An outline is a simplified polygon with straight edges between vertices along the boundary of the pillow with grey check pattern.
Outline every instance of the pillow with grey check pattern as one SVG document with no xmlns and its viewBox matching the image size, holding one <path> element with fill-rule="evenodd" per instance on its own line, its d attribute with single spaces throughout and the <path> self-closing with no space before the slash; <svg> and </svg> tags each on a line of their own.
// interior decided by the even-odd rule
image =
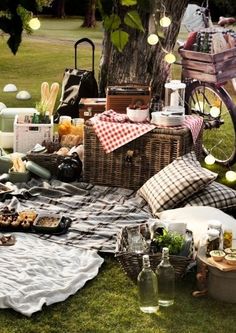
<svg viewBox="0 0 236 333">
<path fill-rule="evenodd" d="M 139 189 L 137 193 L 146 200 L 149 205 L 154 216 L 159 212 L 176 207 L 181 202 L 195 193 L 203 189 L 217 178 L 217 174 L 201 167 L 199 162 L 196 157 L 195 153 L 193 151 L 183 156 L 179 157 L 171 163 L 165 167 L 152 177 Z"/>
<path fill-rule="evenodd" d="M 224 185 L 216 182 L 215 181 L 210 184 L 204 189 L 196 193 L 182 202 L 181 207 L 186 206 L 209 206 L 217 208 L 225 211 L 229 210 L 230 211 L 236 209 L 236 190 L 235 190 Z"/>
</svg>

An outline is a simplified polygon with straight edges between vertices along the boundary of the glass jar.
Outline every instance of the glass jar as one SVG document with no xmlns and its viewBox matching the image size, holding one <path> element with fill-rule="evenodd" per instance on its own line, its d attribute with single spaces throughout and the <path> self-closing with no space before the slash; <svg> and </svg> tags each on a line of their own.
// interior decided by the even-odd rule
<svg viewBox="0 0 236 333">
<path fill-rule="evenodd" d="M 219 231 L 220 245 L 219 247 L 222 249 L 223 247 L 223 236 L 222 223 L 220 221 L 216 220 L 209 220 L 208 223 L 208 230 L 210 229 L 214 229 Z"/>
<path fill-rule="evenodd" d="M 81 143 L 83 142 L 84 128 L 84 119 L 82 118 L 75 118 L 72 120 L 71 133 L 71 134 L 76 135 L 78 135 L 81 139 Z"/>
<path fill-rule="evenodd" d="M 232 240 L 233 238 L 232 229 L 228 229 L 228 228 L 224 230 L 223 237 L 223 249 L 230 248 L 232 248 Z"/>
<path fill-rule="evenodd" d="M 220 242 L 219 231 L 215 229 L 208 229 L 207 233 L 206 250 L 206 256 L 209 257 L 210 257 L 210 252 L 213 250 L 219 250 Z"/>
<path fill-rule="evenodd" d="M 59 121 L 58 129 L 58 133 L 60 138 L 64 135 L 70 134 L 71 132 L 71 124 L 72 118 L 69 116 L 60 116 Z"/>
<path fill-rule="evenodd" d="M 184 107 L 185 96 L 185 92 L 186 84 L 181 82 L 180 80 L 171 80 L 171 81 L 165 84 L 165 106 L 178 107 Z"/>
</svg>

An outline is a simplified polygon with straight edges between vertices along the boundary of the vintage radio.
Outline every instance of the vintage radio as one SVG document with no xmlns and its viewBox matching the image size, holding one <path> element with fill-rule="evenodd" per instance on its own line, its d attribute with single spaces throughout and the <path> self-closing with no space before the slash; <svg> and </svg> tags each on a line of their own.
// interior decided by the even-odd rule
<svg viewBox="0 0 236 333">
<path fill-rule="evenodd" d="M 135 85 L 125 85 L 109 86 L 107 87 L 106 96 L 106 110 L 110 110 L 111 109 L 119 113 L 126 113 L 126 108 L 130 105 L 146 105 L 150 103 L 151 99 L 151 90 L 149 86 L 145 85 L 137 85 L 133 84 Z"/>
<path fill-rule="evenodd" d="M 105 111 L 106 102 L 106 98 L 81 98 L 79 105 L 79 114 L 80 118 L 85 118 L 83 119 L 87 120 L 92 117 L 97 113 L 101 113 Z"/>
</svg>

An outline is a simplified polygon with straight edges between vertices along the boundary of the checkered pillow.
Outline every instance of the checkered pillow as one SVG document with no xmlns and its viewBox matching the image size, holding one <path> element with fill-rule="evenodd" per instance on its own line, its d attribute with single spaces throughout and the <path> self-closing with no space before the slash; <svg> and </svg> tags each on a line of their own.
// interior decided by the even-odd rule
<svg viewBox="0 0 236 333">
<path fill-rule="evenodd" d="M 235 190 L 224 185 L 216 182 L 213 182 L 201 191 L 188 198 L 182 202 L 181 207 L 186 206 L 209 206 L 217 208 L 225 211 L 230 210 L 236 209 L 236 192 Z"/>
<path fill-rule="evenodd" d="M 197 160 L 195 153 L 192 152 L 178 158 L 164 168 L 151 178 L 138 190 L 138 194 L 144 198 L 148 203 L 152 211 L 155 216 L 158 212 L 176 207 L 181 202 L 195 193 L 204 188 L 216 178 L 217 174 L 203 168 Z"/>
</svg>

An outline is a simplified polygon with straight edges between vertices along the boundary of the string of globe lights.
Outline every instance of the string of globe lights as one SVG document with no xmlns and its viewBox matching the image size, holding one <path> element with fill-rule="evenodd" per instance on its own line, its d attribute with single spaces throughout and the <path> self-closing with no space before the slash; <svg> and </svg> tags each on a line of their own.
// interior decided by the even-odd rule
<svg viewBox="0 0 236 333">
<path fill-rule="evenodd" d="M 211 166 L 215 164 L 216 160 L 212 153 L 215 147 L 216 148 L 226 157 L 223 150 L 218 147 L 217 146 L 220 145 L 223 140 L 222 138 L 218 143 L 213 146 L 206 157 L 205 156 L 204 163 L 205 161 L 206 165 Z M 236 172 L 232 170 L 228 166 L 229 170 L 225 173 L 225 177 L 228 182 L 235 182 L 236 180 Z"/>
<path fill-rule="evenodd" d="M 37 18 L 39 17 L 32 17 L 29 21 L 28 23 L 29 27 L 33 30 L 38 30 L 40 28 L 41 24 L 39 19 Z"/>
<path fill-rule="evenodd" d="M 204 160 L 206 164 L 206 165 L 211 166 L 215 164 L 216 163 L 216 159 L 213 155 L 213 151 L 217 148 L 220 153 L 227 158 L 226 154 L 223 150 L 219 148 L 220 144 L 224 141 L 221 138 L 210 150 L 208 154 L 206 156 Z M 219 118 L 221 113 L 220 106 L 220 101 L 215 101 L 213 107 L 212 105 L 209 111 L 209 116 L 215 119 Z M 225 173 L 225 177 L 228 182 L 235 182 L 236 180 L 236 172 L 232 170 L 231 170 L 229 166 L 227 166 L 229 170 Z M 198 116 L 204 116 L 204 103 L 201 101 L 197 101 L 194 106 L 194 110 L 200 115 Z"/>
<path fill-rule="evenodd" d="M 158 43 L 160 44 L 161 48 L 166 54 L 164 57 L 164 60 L 169 64 L 175 63 L 176 59 L 175 55 L 171 52 L 167 51 L 162 45 L 161 41 L 161 37 L 159 36 L 157 32 L 157 28 L 159 25 L 163 28 L 166 29 L 171 25 L 172 21 L 170 17 L 166 15 L 166 8 L 163 3 L 161 3 L 161 7 L 163 7 L 163 12 L 162 16 L 158 22 L 156 18 L 156 13 L 153 13 L 153 19 L 155 27 L 156 32 L 154 33 L 149 34 L 148 38 L 147 39 L 148 44 L 152 46 L 157 44 Z M 160 10 L 158 9 L 155 11 L 157 12 Z"/>
</svg>

